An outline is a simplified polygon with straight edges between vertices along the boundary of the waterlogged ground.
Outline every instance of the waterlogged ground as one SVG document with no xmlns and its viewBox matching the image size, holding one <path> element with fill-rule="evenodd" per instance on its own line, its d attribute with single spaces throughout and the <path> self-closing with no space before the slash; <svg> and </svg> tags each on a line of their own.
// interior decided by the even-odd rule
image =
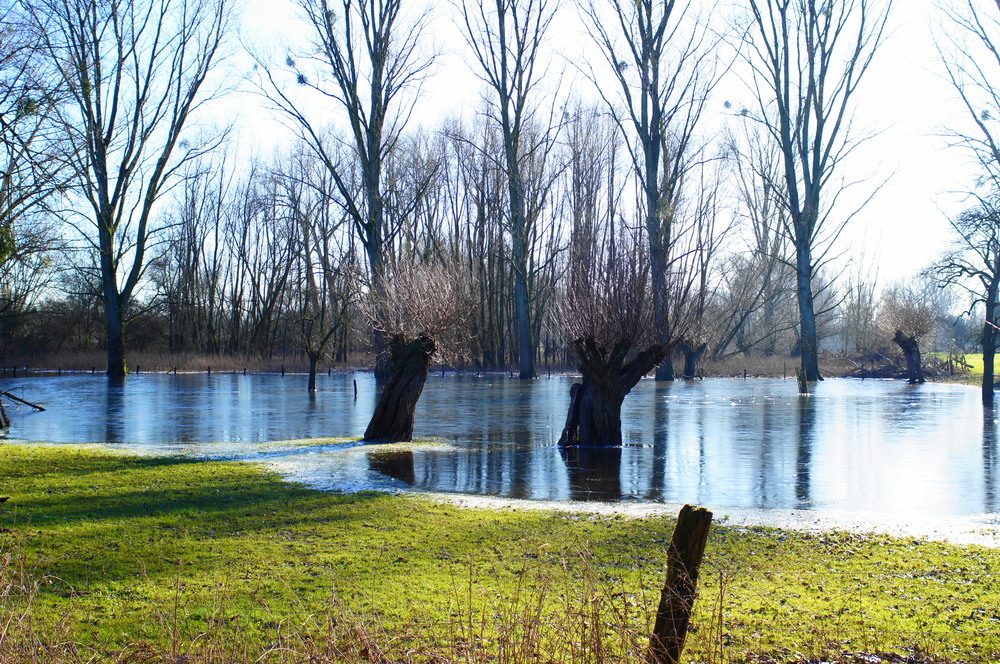
<svg viewBox="0 0 1000 664">
<path fill-rule="evenodd" d="M 13 412 L 11 438 L 59 443 L 101 443 L 132 452 L 264 461 L 290 479 L 318 488 L 416 490 L 535 501 L 610 501 L 635 511 L 693 501 L 747 522 L 792 519 L 805 526 L 833 521 L 913 525 L 931 533 L 951 528 L 995 540 L 1000 524 L 1000 455 L 995 412 L 984 413 L 975 387 L 938 384 L 912 386 L 896 381 L 826 380 L 807 398 L 797 395 L 795 381 L 770 379 L 716 379 L 668 384 L 642 381 L 628 398 L 623 416 L 625 448 L 608 454 L 590 450 L 564 453 L 556 444 L 565 414 L 570 377 L 554 377 L 525 382 L 498 376 L 432 375 L 418 407 L 416 433 L 437 443 L 414 448 L 375 448 L 342 438 L 360 437 L 373 409 L 374 385 L 368 373 L 342 373 L 320 377 L 318 394 L 307 395 L 304 375 L 142 375 L 130 377 L 124 386 L 110 384 L 101 376 L 71 375 L 4 380 L 0 387 L 49 408 L 44 414 L 22 407 Z"/>
</svg>

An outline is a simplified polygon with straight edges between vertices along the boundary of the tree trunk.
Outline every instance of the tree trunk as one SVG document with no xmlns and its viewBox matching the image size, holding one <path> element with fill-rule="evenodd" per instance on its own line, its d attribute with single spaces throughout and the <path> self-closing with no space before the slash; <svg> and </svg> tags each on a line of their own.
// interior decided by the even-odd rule
<svg viewBox="0 0 1000 664">
<path fill-rule="evenodd" d="M 903 352 L 907 367 L 908 381 L 913 384 L 926 382 L 922 371 L 921 357 L 918 343 L 915 336 L 905 336 L 901 330 L 896 330 L 895 334 L 892 340 L 900 347 Z"/>
<path fill-rule="evenodd" d="M 666 281 L 666 251 L 661 243 L 659 229 L 659 216 L 655 215 L 647 221 L 647 233 L 650 240 L 650 267 L 653 290 L 653 301 L 655 322 L 658 329 L 664 330 L 663 343 L 667 342 L 670 335 L 670 315 Z M 655 380 L 659 382 L 669 382 L 675 380 L 672 358 L 667 354 L 656 368 Z M 658 197 L 652 197 L 652 192 L 647 192 L 648 201 L 658 200 Z"/>
<path fill-rule="evenodd" d="M 808 246 L 804 247 L 797 246 L 796 288 L 800 320 L 800 339 L 801 367 L 805 375 L 806 381 L 811 382 L 822 380 L 818 364 L 818 339 L 813 294 L 811 288 L 812 276 L 811 253 Z"/>
<path fill-rule="evenodd" d="M 997 337 L 996 316 L 997 298 L 1000 291 L 1000 271 L 994 270 L 993 275 L 987 287 L 985 302 L 985 317 L 981 341 L 983 352 L 983 361 L 984 365 L 982 387 L 982 403 L 987 406 L 992 406 L 994 401 L 994 363 Z"/>
<path fill-rule="evenodd" d="M 109 296 L 105 295 L 106 354 L 107 358 L 107 377 L 112 378 L 124 378 L 127 374 L 127 366 L 125 352 L 123 317 L 117 294 Z"/>
<path fill-rule="evenodd" d="M 308 392 L 312 393 L 316 392 L 317 367 L 320 354 L 316 352 L 307 352 L 309 363 Z"/>
<path fill-rule="evenodd" d="M 707 344 L 703 343 L 696 346 L 689 342 L 684 341 L 681 345 L 681 349 L 684 355 L 684 363 L 683 378 L 686 380 L 691 380 L 697 377 L 697 366 L 701 358 L 707 350 Z"/>
<path fill-rule="evenodd" d="M 104 308 L 106 340 L 107 374 L 108 378 L 124 378 L 127 374 L 127 366 L 125 357 L 123 305 L 118 286 L 116 269 L 113 258 L 113 238 L 110 230 L 110 222 L 102 219 L 102 225 L 99 231 L 100 261 L 102 285 L 102 297 Z"/>
<path fill-rule="evenodd" d="M 672 357 L 668 356 L 663 359 L 663 360 L 657 367 L 655 375 L 655 380 L 662 382 L 670 382 L 675 380 Z"/>
<path fill-rule="evenodd" d="M 526 277 L 521 275 L 520 265 L 515 278 L 515 293 L 519 356 L 519 378 L 529 380 L 535 378 L 535 346 L 533 341 L 530 310 L 530 295 Z M 527 269 L 526 262 L 523 269 Z"/>
<path fill-rule="evenodd" d="M 621 430 L 621 407 L 625 394 L 620 391 L 621 386 L 612 382 L 597 386 L 585 376 L 582 384 L 571 385 L 571 401 L 566 423 L 558 444 L 565 446 L 608 447 L 620 447 L 622 443 Z"/>
<path fill-rule="evenodd" d="M 379 396 L 374 413 L 364 435 L 364 440 L 370 442 L 406 442 L 412 439 L 415 406 L 423 389 L 428 373 L 430 361 L 435 349 L 434 340 L 425 334 L 409 341 L 401 334 L 392 335 L 389 343 L 391 372 Z"/>
<path fill-rule="evenodd" d="M 617 447 L 622 445 L 621 422 L 621 407 L 625 397 L 644 375 L 653 369 L 666 356 L 666 345 L 657 344 L 643 351 L 628 363 L 624 362 L 630 349 L 618 344 L 610 350 L 597 345 L 592 336 L 574 341 L 575 350 L 580 362 L 580 370 L 583 377 L 582 383 L 572 385 L 567 420 L 559 442 L 561 446 Z"/>
<path fill-rule="evenodd" d="M 994 364 L 996 345 L 995 330 L 988 323 L 984 325 L 982 338 L 983 360 L 982 401 L 984 405 L 992 405 L 994 400 Z"/>
</svg>

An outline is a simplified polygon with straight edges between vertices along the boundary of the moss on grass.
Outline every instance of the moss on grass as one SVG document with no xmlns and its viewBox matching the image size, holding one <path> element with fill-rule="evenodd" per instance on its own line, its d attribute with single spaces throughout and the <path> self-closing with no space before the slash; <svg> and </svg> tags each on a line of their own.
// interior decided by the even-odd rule
<svg viewBox="0 0 1000 664">
<path fill-rule="evenodd" d="M 577 627 L 623 658 L 632 657 L 648 629 L 646 612 L 657 596 L 673 520 L 463 509 L 420 497 L 318 492 L 287 482 L 254 465 L 117 455 L 78 446 L 5 445 L 0 451 L 0 523 L 0 616 L 19 616 L 23 641 L 71 643 L 83 662 L 87 654 L 147 650 L 209 661 L 251 661 L 278 644 L 290 652 L 324 651 L 333 660 L 350 658 L 323 640 L 350 615 L 356 657 L 371 658 L 374 647 L 412 653 L 465 653 L 499 647 L 514 635 L 519 620 L 554 625 L 556 636 L 589 652 L 584 661 L 599 661 L 593 642 L 567 633 L 555 616 L 575 616 Z M 942 660 L 993 661 L 1000 657 L 1000 551 L 853 534 L 813 535 L 759 528 L 714 528 L 709 543 L 687 661 L 737 661 L 765 653 L 784 661 L 837 652 L 927 652 Z M 230 659 L 208 657 L 221 648 Z"/>
</svg>

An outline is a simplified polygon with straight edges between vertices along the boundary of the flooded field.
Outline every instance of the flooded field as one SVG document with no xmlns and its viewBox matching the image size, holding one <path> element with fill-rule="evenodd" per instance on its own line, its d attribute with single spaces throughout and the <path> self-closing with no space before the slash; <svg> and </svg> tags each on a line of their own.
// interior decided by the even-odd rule
<svg viewBox="0 0 1000 664">
<path fill-rule="evenodd" d="M 893 381 L 826 380 L 808 398 L 797 395 L 795 381 L 718 379 L 668 384 L 642 381 L 626 400 L 623 421 L 625 448 L 612 451 L 561 451 L 556 445 L 567 407 L 570 377 L 556 377 L 524 382 L 501 376 L 432 375 L 417 410 L 416 436 L 436 438 L 438 445 L 397 453 L 360 445 L 265 445 L 271 441 L 361 436 L 374 407 L 374 384 L 370 373 L 321 375 L 316 396 L 307 395 L 304 375 L 137 375 L 116 386 L 100 376 L 74 375 L 6 379 L 2 387 L 49 408 L 42 414 L 23 407 L 13 411 L 10 438 L 59 443 L 99 443 L 137 452 L 264 460 L 288 477 L 324 489 L 413 489 L 541 500 L 586 500 L 699 503 L 731 508 L 833 510 L 936 516 L 1000 512 L 1000 457 L 994 413 L 984 415 L 976 388 L 940 384 L 910 385 Z"/>
</svg>

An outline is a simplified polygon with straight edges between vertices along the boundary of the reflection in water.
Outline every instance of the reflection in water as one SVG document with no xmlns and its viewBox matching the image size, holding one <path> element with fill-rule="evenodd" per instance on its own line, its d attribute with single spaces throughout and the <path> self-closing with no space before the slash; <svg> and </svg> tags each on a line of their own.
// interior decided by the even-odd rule
<svg viewBox="0 0 1000 664">
<path fill-rule="evenodd" d="M 795 493 L 798 509 L 807 509 L 812 505 L 811 492 L 812 450 L 815 429 L 816 407 L 811 395 L 798 395 L 798 425 Z"/>
<path fill-rule="evenodd" d="M 410 486 L 415 484 L 414 456 L 412 450 L 378 450 L 366 453 L 369 468 L 374 471 L 399 480 Z"/>
<path fill-rule="evenodd" d="M 652 445 L 653 462 L 650 471 L 649 490 L 643 494 L 645 498 L 654 500 L 663 494 L 667 486 L 666 465 L 668 450 L 669 413 L 668 400 L 673 382 L 654 382 L 655 388 L 653 392 L 654 396 L 652 407 L 653 422 Z"/>
<path fill-rule="evenodd" d="M 125 417 L 125 378 L 108 378 L 105 401 L 105 441 L 109 443 L 124 443 Z"/>
<path fill-rule="evenodd" d="M 618 500 L 622 494 L 621 475 L 622 448 L 572 447 L 561 447 L 560 451 L 565 463 L 569 482 L 570 499 L 581 501 L 597 501 Z"/>
<path fill-rule="evenodd" d="M 998 461 L 996 416 L 992 406 L 984 408 L 982 446 L 984 485 L 984 504 L 983 511 L 989 513 L 996 512 L 998 507 L 997 500 L 997 465 Z"/>
<path fill-rule="evenodd" d="M 839 509 L 941 515 L 1000 511 L 1000 451 L 994 418 L 984 418 L 977 390 L 966 386 L 933 384 L 914 386 L 892 381 L 825 380 L 807 397 L 798 397 L 795 381 L 714 379 L 665 385 L 642 380 L 624 402 L 622 417 L 625 446 L 605 459 L 564 457 L 556 443 L 566 413 L 569 377 L 522 381 L 499 376 L 431 375 L 417 408 L 415 434 L 446 443 L 387 458 L 368 458 L 369 447 L 342 444 L 319 447 L 261 448 L 263 442 L 304 438 L 361 436 L 374 406 L 375 384 L 370 373 L 343 373 L 318 377 L 318 392 L 309 396 L 304 375 L 133 375 L 125 385 L 85 374 L 0 381 L 2 387 L 49 408 L 41 414 L 13 410 L 10 437 L 57 442 L 112 442 L 145 453 L 183 453 L 202 457 L 263 458 L 290 478 L 323 488 L 404 488 L 538 499 L 591 499 L 693 502 L 720 507 Z"/>
</svg>

